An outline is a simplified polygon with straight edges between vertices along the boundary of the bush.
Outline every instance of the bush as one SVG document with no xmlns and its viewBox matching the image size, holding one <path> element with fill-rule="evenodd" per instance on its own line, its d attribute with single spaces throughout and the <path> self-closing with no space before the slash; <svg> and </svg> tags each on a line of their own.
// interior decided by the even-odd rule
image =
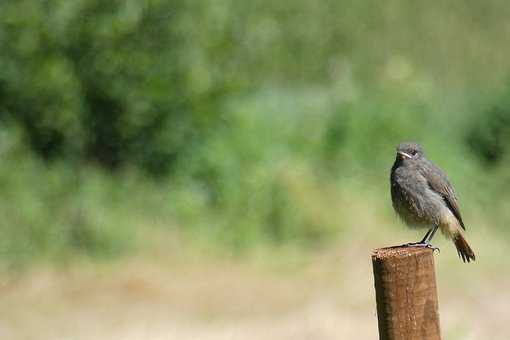
<svg viewBox="0 0 510 340">
<path fill-rule="evenodd" d="M 502 95 L 492 107 L 482 112 L 474 118 L 466 137 L 466 143 L 475 155 L 485 163 L 490 166 L 494 166 L 503 160 L 508 154 L 510 150 L 510 86 L 508 86 L 505 94 Z"/>
<path fill-rule="evenodd" d="M 127 164 L 138 166 L 156 175 L 166 174 L 173 163 L 190 146 L 190 140 L 199 143 L 205 130 L 214 128 L 215 123 L 222 118 L 216 100 L 229 90 L 226 79 L 221 77 L 210 78 L 209 72 L 196 74 L 197 69 L 208 70 L 212 50 L 192 37 L 189 41 L 180 32 L 187 19 L 183 14 L 187 9 L 184 1 L 151 2 L 86 0 L 65 4 L 60 0 L 40 2 L 35 1 L 3 2 L 0 6 L 0 42 L 2 46 L 0 78 L 0 117 L 8 123 L 20 126 L 26 142 L 34 152 L 46 160 L 89 160 L 111 169 Z M 196 61 L 190 60 L 196 52 L 205 59 Z M 218 32 L 217 42 L 224 37 Z"/>
</svg>

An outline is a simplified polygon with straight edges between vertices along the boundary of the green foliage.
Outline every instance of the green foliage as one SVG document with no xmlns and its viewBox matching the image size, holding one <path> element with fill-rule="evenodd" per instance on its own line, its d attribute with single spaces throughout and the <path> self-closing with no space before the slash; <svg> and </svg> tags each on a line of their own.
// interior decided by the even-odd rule
<svg viewBox="0 0 510 340">
<path fill-rule="evenodd" d="M 181 172 L 176 175 L 183 181 L 175 201 L 182 201 L 181 195 L 188 196 L 190 201 L 203 203 L 191 209 L 177 209 L 177 214 L 182 218 L 185 225 L 202 225 L 205 233 L 213 234 L 215 238 L 238 249 L 263 241 L 275 244 L 290 242 L 312 245 L 322 241 L 333 232 L 335 224 L 321 215 L 328 214 L 316 205 L 323 203 L 311 204 L 307 194 L 319 195 L 319 192 L 308 193 L 307 190 L 317 191 L 317 186 L 320 179 L 307 164 L 305 157 L 313 157 L 311 152 L 303 149 L 299 144 L 304 144 L 301 130 L 308 118 L 306 114 L 291 120 L 287 117 L 275 117 L 273 108 L 267 105 L 265 114 L 256 108 L 246 109 L 246 102 L 242 102 L 245 108 L 236 114 L 231 114 L 232 120 L 209 136 L 207 143 L 196 148 L 188 159 L 184 159 L 180 166 Z M 316 141 L 306 140 L 314 144 L 321 143 L 320 135 Z M 318 145 L 308 145 L 309 150 L 313 150 Z M 197 211 L 203 212 L 197 215 Z"/>
<path fill-rule="evenodd" d="M 385 219 L 388 175 L 397 142 L 413 139 L 424 144 L 428 156 L 449 170 L 450 177 L 470 194 L 463 204 L 474 207 L 482 200 L 486 206 L 497 199 L 504 202 L 507 181 L 480 182 L 479 158 L 485 166 L 507 165 L 510 140 L 509 95 L 492 104 L 490 99 L 510 70 L 506 39 L 509 26 L 508 13 L 497 1 L 475 2 L 446 6 L 440 1 L 421 3 L 399 0 L 382 3 L 377 1 L 234 1 L 138 0 L 115 1 L 84 0 L 0 1 L 0 183 L 3 187 L 0 256 L 7 262 L 24 262 L 36 258 L 64 258 L 68 255 L 112 256 L 136 246 L 156 230 L 175 231 L 238 251 L 260 244 L 317 247 L 360 224 L 364 214 L 374 212 Z M 490 104 L 479 112 L 471 106 L 473 92 Z M 506 216 L 504 203 L 493 206 L 493 216 Z M 363 206 L 361 215 L 354 207 Z"/>
<path fill-rule="evenodd" d="M 366 82 L 377 88 L 395 85 L 413 88 L 418 83 L 414 96 L 421 96 L 426 79 L 420 79 L 420 72 L 443 77 L 452 84 L 464 81 L 464 67 L 480 66 L 492 56 L 463 55 L 463 63 L 457 62 L 446 75 L 440 61 L 444 60 L 436 38 L 443 28 L 447 33 L 461 32 L 454 40 L 465 47 L 479 44 L 481 53 L 486 50 L 488 40 L 496 44 L 501 35 L 499 16 L 497 3 L 489 3 L 477 21 L 471 17 L 480 11 L 476 4 L 470 4 L 465 11 L 456 11 L 456 20 L 449 20 L 450 13 L 438 2 L 425 5 L 396 1 L 389 5 L 371 1 L 348 4 L 341 1 L 307 1 L 279 2 L 260 0 L 254 2 L 169 0 L 119 1 L 80 0 L 71 2 L 59 0 L 41 1 L 3 1 L 0 5 L 0 64 L 0 118 L 21 128 L 26 144 L 37 154 L 48 160 L 91 161 L 112 169 L 128 165 L 142 168 L 154 175 L 166 175 L 178 159 L 189 152 L 191 144 L 203 143 L 206 134 L 228 119 L 222 107 L 225 99 L 241 91 L 248 91 L 274 84 L 282 85 L 341 84 L 340 90 L 347 90 L 351 80 Z M 429 17 L 437 17 L 438 26 Z M 474 80 L 480 75 L 470 72 Z M 493 65 L 502 65 L 497 59 Z"/>
<path fill-rule="evenodd" d="M 510 149 L 510 86 L 507 85 L 506 91 L 496 102 L 493 106 L 475 116 L 473 123 L 466 137 L 466 141 L 472 151 L 483 161 L 488 165 L 496 165 L 508 156 Z"/>
<path fill-rule="evenodd" d="M 4 66 L 0 72 L 0 113 L 7 122 L 21 126 L 27 144 L 44 159 L 91 160 L 109 168 L 117 168 L 125 163 L 139 166 L 155 174 L 166 174 L 170 166 L 187 148 L 191 140 L 199 142 L 203 131 L 214 127 L 221 115 L 215 108 L 218 96 L 227 93 L 232 84 L 219 74 L 205 87 L 201 79 L 192 79 L 198 68 L 207 69 L 211 60 L 197 61 L 189 60 L 191 53 L 196 53 L 204 58 L 214 55 L 214 48 L 203 46 L 195 39 L 188 40 L 180 30 L 188 23 L 182 14 L 189 10 L 183 1 L 77 1 L 70 3 L 55 0 L 41 2 L 33 1 L 5 2 L 0 5 L 0 42 L 2 46 L 0 61 Z"/>
<path fill-rule="evenodd" d="M 86 179 L 70 168 L 59 166 L 49 170 L 39 162 L 33 160 L 3 155 L 6 160 L 13 162 L 12 166 L 3 166 L 0 175 L 3 191 L 0 207 L 3 218 L 0 224 L 0 230 L 3 236 L 0 242 L 2 263 L 9 263 L 17 266 L 33 261 L 65 259 L 72 255 L 84 255 L 98 257 L 116 256 L 131 246 L 130 234 L 133 230 L 129 224 L 124 224 L 126 219 L 114 209 L 116 189 L 111 181 L 107 181 L 95 172 L 88 172 Z"/>
</svg>

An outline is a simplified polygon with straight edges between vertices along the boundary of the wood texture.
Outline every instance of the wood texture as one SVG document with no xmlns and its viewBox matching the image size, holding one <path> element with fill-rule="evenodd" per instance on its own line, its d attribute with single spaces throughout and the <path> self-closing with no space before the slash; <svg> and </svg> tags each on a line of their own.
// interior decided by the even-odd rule
<svg viewBox="0 0 510 340">
<path fill-rule="evenodd" d="M 428 248 L 398 247 L 377 249 L 372 256 L 376 295 L 377 309 L 380 340 L 441 340 L 440 332 L 437 293 L 434 266 L 433 251 Z"/>
</svg>

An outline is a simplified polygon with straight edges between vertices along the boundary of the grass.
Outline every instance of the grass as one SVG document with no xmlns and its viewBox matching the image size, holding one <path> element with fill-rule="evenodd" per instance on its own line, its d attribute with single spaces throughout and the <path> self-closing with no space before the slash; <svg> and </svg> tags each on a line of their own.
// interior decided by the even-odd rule
<svg viewBox="0 0 510 340">
<path fill-rule="evenodd" d="M 0 204 L 4 218 L 0 224 L 4 236 L 0 242 L 1 260 L 4 266 L 15 268 L 41 261 L 66 262 L 75 257 L 108 258 L 143 251 L 154 241 L 152 234 L 182 238 L 200 248 L 205 246 L 223 252 L 241 255 L 262 247 L 286 247 L 311 251 L 325 247 L 356 227 L 356 220 L 366 209 L 383 219 L 392 217 L 388 189 L 388 178 L 396 143 L 413 138 L 424 145 L 427 156 L 447 171 L 459 194 L 463 213 L 467 221 L 476 219 L 494 226 L 495 232 L 507 235 L 501 223 L 507 218 L 506 193 L 507 181 L 503 164 L 487 168 L 466 145 L 463 116 L 473 114 L 455 100 L 443 106 L 437 98 L 417 99 L 403 94 L 392 96 L 393 90 L 376 95 L 367 94 L 356 99 L 339 97 L 330 88 L 274 89 L 236 97 L 224 104 L 229 120 L 208 135 L 206 143 L 195 146 L 186 158 L 181 159 L 172 177 L 151 181 L 133 168 L 111 173 L 90 165 L 71 167 L 63 163 L 46 164 L 29 155 L 13 132 L 4 133 L 5 146 L 1 155 L 4 162 L 0 170 L 0 179 L 5 193 Z"/>
<path fill-rule="evenodd" d="M 369 251 L 378 246 L 414 240 L 417 234 L 396 224 L 393 216 L 383 220 L 377 211 L 367 210 L 364 206 L 351 208 L 366 211 L 356 219 L 356 225 L 341 239 L 318 251 L 306 254 L 279 248 L 251 253 L 249 257 L 220 257 L 206 251 L 199 256 L 184 246 L 174 246 L 170 238 L 159 237 L 149 252 L 112 262 L 76 261 L 65 269 L 39 266 L 19 277 L 3 277 L 1 282 L 2 296 L 0 303 L 2 332 L 11 339 L 93 338 L 98 339 L 132 338 L 169 339 L 225 339 L 254 339 L 264 334 L 267 339 L 286 339 L 373 338 L 377 336 L 377 322 Z M 478 225 L 469 230 L 468 237 L 479 256 L 474 264 L 462 264 L 457 257 L 453 245 L 438 236 L 435 243 L 443 250 L 435 256 L 442 335 L 454 339 L 486 338 L 503 339 L 508 305 L 510 297 L 504 288 L 508 285 L 508 260 L 504 255 L 508 250 L 506 243 L 490 232 L 490 226 Z"/>
</svg>

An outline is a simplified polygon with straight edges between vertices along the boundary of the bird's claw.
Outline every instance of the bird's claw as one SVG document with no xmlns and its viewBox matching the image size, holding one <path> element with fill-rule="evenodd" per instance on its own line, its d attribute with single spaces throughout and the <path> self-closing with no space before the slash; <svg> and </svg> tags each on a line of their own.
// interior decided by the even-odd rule
<svg viewBox="0 0 510 340">
<path fill-rule="evenodd" d="M 423 242 L 413 242 L 415 243 L 410 243 L 404 244 L 404 246 L 411 247 L 418 247 L 429 248 L 433 250 L 433 252 L 437 250 L 439 254 L 440 252 L 440 248 L 433 246 L 429 243 Z"/>
</svg>

